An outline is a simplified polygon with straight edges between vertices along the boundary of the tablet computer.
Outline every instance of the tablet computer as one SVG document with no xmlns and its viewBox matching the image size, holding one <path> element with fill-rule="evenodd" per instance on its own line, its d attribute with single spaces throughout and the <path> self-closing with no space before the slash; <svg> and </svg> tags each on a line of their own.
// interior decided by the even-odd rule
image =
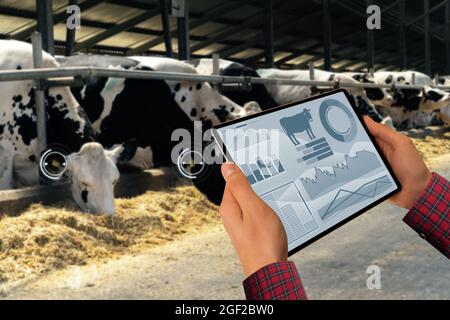
<svg viewBox="0 0 450 320">
<path fill-rule="evenodd" d="M 256 193 L 276 212 L 283 224 L 287 235 L 289 255 L 315 241 L 386 199 L 400 189 L 400 185 L 364 123 L 357 113 L 351 96 L 342 88 L 306 100 L 295 102 L 214 126 L 212 134 L 228 161 L 236 163 L 245 175 Z"/>
</svg>

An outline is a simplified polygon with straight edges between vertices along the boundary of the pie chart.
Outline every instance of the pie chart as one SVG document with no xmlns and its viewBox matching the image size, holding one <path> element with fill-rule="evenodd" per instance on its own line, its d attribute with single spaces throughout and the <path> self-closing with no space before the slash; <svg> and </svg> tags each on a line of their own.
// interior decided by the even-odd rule
<svg viewBox="0 0 450 320">
<path fill-rule="evenodd" d="M 350 111 L 346 105 L 339 101 L 334 99 L 329 99 L 322 102 L 319 109 L 320 118 L 323 125 L 326 131 L 334 138 L 339 141 L 344 142 L 348 142 L 354 139 L 356 135 L 357 131 L 356 122 L 354 114 Z"/>
</svg>

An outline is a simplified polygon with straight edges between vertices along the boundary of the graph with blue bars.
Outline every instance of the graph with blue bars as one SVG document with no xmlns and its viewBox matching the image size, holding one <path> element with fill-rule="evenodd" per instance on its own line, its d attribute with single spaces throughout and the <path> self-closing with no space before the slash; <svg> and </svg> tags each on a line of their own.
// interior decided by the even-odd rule
<svg viewBox="0 0 450 320">
<path fill-rule="evenodd" d="M 248 180 L 251 184 L 255 184 L 259 182 L 267 179 L 281 173 L 285 171 L 285 168 L 280 159 L 273 155 L 269 158 L 264 159 L 257 158 L 256 162 L 251 164 L 245 164 L 241 165 L 241 167 Z"/>
<path fill-rule="evenodd" d="M 331 156 L 334 154 L 330 146 L 325 137 L 323 137 L 300 146 L 296 148 L 297 151 L 303 153 L 301 157 L 297 159 L 298 163 L 304 162 L 309 165 L 316 162 Z"/>
</svg>

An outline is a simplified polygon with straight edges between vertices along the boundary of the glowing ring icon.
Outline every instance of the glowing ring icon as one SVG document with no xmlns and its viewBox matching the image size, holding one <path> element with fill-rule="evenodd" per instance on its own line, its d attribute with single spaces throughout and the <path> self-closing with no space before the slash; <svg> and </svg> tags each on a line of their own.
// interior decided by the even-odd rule
<svg viewBox="0 0 450 320">
<path fill-rule="evenodd" d="M 47 149 L 43 154 L 40 159 L 39 164 L 40 170 L 45 177 L 51 180 L 57 181 L 61 179 L 67 169 L 67 159 L 65 154 L 58 150 L 54 149 Z M 53 162 L 57 165 L 52 169 Z"/>
<path fill-rule="evenodd" d="M 319 109 L 320 118 L 323 125 L 326 131 L 334 138 L 339 141 L 344 142 L 348 142 L 354 139 L 356 135 L 357 131 L 356 121 L 354 114 L 350 111 L 346 105 L 339 101 L 334 99 L 329 99 L 322 102 Z M 350 126 L 344 131 L 335 129 L 329 119 L 328 114 L 332 107 L 336 107 L 342 110 L 347 116 L 350 122 Z"/>
<path fill-rule="evenodd" d="M 198 178 L 202 173 L 206 167 L 206 164 L 204 163 L 202 154 L 199 152 L 194 150 L 186 149 L 179 156 L 177 160 L 177 164 L 178 170 L 185 178 L 192 179 Z M 199 165 L 201 166 L 195 171 L 189 171 L 185 167 L 190 165 L 192 167 Z M 194 162 L 192 163 L 191 159 L 197 159 L 201 159 L 200 163 Z"/>
</svg>

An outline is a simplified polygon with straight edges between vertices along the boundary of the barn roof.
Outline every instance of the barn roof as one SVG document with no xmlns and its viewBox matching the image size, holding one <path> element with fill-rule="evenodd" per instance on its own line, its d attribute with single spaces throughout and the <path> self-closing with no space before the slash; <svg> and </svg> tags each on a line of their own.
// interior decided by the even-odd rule
<svg viewBox="0 0 450 320">
<path fill-rule="evenodd" d="M 273 37 L 274 65 L 283 68 L 306 68 L 310 62 L 318 68 L 324 68 L 324 44 L 329 35 L 331 44 L 331 69 L 338 71 L 361 71 L 367 68 L 367 55 L 366 0 L 328 0 L 330 5 L 331 33 L 325 34 L 323 25 L 324 9 L 323 0 L 272 0 L 273 16 Z M 160 0 L 79 0 L 78 4 L 81 8 L 81 29 L 76 30 L 74 51 L 123 55 L 166 55 L 163 33 Z M 234 60 L 253 66 L 265 65 L 265 44 L 267 40 L 265 7 L 264 0 L 189 0 L 189 43 L 192 58 L 209 57 L 216 52 L 223 58 Z M 405 16 L 406 67 L 422 71 L 426 71 L 424 8 L 424 3 L 428 1 L 430 8 L 435 8 L 429 16 L 430 65 L 432 73 L 446 74 L 446 44 L 448 24 L 445 19 L 444 0 L 425 0 L 421 1 L 406 1 Z M 382 8 L 381 30 L 374 30 L 374 70 L 399 70 L 402 65 L 400 33 L 400 1 L 386 0 L 372 0 Z M 36 0 L 0 0 L 0 37 L 29 41 L 30 35 L 36 28 Z M 56 52 L 63 53 L 66 42 L 66 8 L 69 0 L 53 0 L 54 35 Z M 169 15 L 172 45 L 175 57 L 178 51 L 177 30 L 177 19 Z M 166 0 L 166 10 L 170 11 L 170 0 Z"/>
</svg>

